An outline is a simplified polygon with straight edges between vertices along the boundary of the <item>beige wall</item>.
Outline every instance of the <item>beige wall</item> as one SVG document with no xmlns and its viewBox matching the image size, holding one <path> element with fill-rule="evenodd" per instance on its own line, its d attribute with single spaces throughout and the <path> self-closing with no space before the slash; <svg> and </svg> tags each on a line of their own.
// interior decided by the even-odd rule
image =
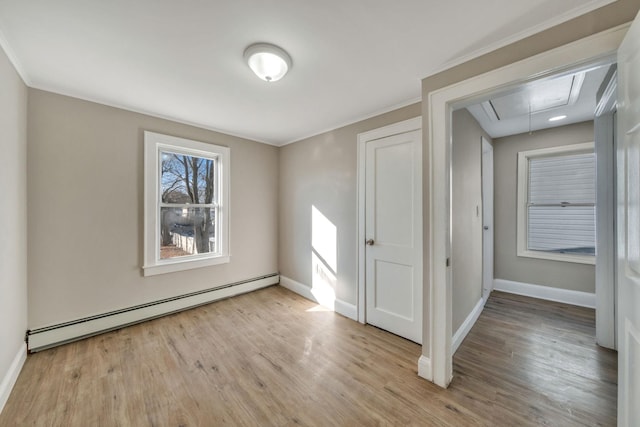
<svg viewBox="0 0 640 427">
<path fill-rule="evenodd" d="M 481 136 L 491 142 L 491 138 L 484 131 L 472 115 L 464 108 L 453 112 L 452 131 L 452 214 L 454 226 L 452 232 L 452 334 L 456 332 L 481 298 L 482 294 L 482 241 L 483 237 L 482 222 L 482 149 Z"/>
<path fill-rule="evenodd" d="M 0 211 L 0 223 L 2 227 L 2 243 L 0 247 L 0 385 L 7 375 L 12 362 L 24 344 L 24 339 L 27 328 L 27 191 L 26 157 L 27 143 L 27 88 L 0 47 L 0 141 L 2 153 L 0 157 L 0 183 L 2 183 L 2 207 Z M 0 401 L 0 410 L 3 402 Z"/>
<path fill-rule="evenodd" d="M 279 208 L 280 225 L 279 258 L 281 274 L 306 286 L 311 286 L 312 281 L 311 236 L 311 214 L 313 205 L 337 228 L 337 263 L 336 298 L 349 304 L 356 304 L 357 292 L 357 230 L 356 226 L 357 214 L 357 134 L 421 115 L 419 103 L 319 135 L 282 147 L 279 156 L 280 173 L 279 182 L 280 199 Z"/>
<path fill-rule="evenodd" d="M 464 63 L 428 77 L 422 80 L 422 97 L 423 137 L 426 145 L 430 136 L 428 98 L 429 93 L 467 79 L 569 43 L 628 22 L 634 19 L 640 8 L 640 3 L 636 0 L 618 0 L 613 3 L 586 14 Z M 423 318 L 424 322 L 423 333 L 423 353 L 426 357 L 430 357 L 431 351 L 429 344 L 431 339 L 429 335 L 430 327 L 430 315 L 428 311 L 430 290 L 427 284 L 423 293 L 425 312 Z M 430 277 L 429 264 L 430 253 L 429 246 L 430 236 L 428 227 L 429 195 L 426 191 L 423 199 L 425 216 L 424 237 L 424 278 Z M 428 167 L 429 162 L 429 150 L 423 150 L 423 188 L 428 189 L 428 178 L 431 172 Z"/>
<path fill-rule="evenodd" d="M 533 284 L 586 292 L 595 293 L 595 270 L 593 265 L 554 261 L 516 256 L 516 206 L 517 184 L 517 152 L 522 151 L 594 141 L 593 121 L 538 131 L 530 135 L 528 133 L 495 139 L 493 144 L 494 148 L 494 190 L 495 245 L 494 274 L 495 278 Z"/>
<path fill-rule="evenodd" d="M 28 195 L 29 249 L 29 326 L 33 328 L 83 317 L 277 272 L 277 161 L 277 148 L 243 139 L 30 88 L 29 92 Z M 149 277 L 142 277 L 143 247 L 143 134 L 145 130 L 229 146 L 231 151 L 231 262 L 227 264 Z"/>
</svg>

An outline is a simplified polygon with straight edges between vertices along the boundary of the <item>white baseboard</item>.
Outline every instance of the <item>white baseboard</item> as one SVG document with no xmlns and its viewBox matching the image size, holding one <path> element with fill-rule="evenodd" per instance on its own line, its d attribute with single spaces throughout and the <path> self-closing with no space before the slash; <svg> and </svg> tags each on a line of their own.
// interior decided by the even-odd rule
<svg viewBox="0 0 640 427">
<path fill-rule="evenodd" d="M 537 285 L 500 279 L 494 279 L 494 290 L 542 299 L 552 301 L 560 302 L 573 305 L 591 308 L 595 308 L 596 304 L 596 298 L 595 293 L 590 293 Z"/>
<path fill-rule="evenodd" d="M 8 370 L 5 374 L 0 383 L 0 413 L 1 413 L 8 399 L 26 360 L 27 354 L 27 345 L 22 343 Z"/>
<path fill-rule="evenodd" d="M 290 278 L 280 275 L 280 285 L 285 288 L 299 295 L 316 303 L 321 304 L 313 294 L 311 287 L 296 281 Z M 336 298 L 332 306 L 326 307 L 344 316 L 357 321 L 357 309 L 356 305 L 348 303 L 342 300 Z"/>
<path fill-rule="evenodd" d="M 305 285 L 301 283 L 280 274 L 280 286 L 281 286 L 305 298 L 317 303 L 318 302 L 314 296 L 311 291 L 311 287 Z"/>
<path fill-rule="evenodd" d="M 28 347 L 30 351 L 37 351 L 126 326 L 205 304 L 218 300 L 253 291 L 279 283 L 279 274 L 243 281 L 225 286 L 184 295 L 138 306 L 60 324 L 32 330 L 28 332 Z"/>
<path fill-rule="evenodd" d="M 353 320 L 357 321 L 357 309 L 356 305 L 348 303 L 339 299 L 335 299 L 335 311 L 340 314 L 344 316 Z"/>
<path fill-rule="evenodd" d="M 452 340 L 452 355 L 455 353 L 473 326 L 476 322 L 483 310 L 485 302 L 483 298 L 480 299 L 469 314 L 462 324 L 455 333 Z"/>
<path fill-rule="evenodd" d="M 418 361 L 418 376 L 425 379 L 429 381 L 433 381 L 433 375 L 431 363 L 430 359 L 423 355 L 421 355 Z"/>
</svg>

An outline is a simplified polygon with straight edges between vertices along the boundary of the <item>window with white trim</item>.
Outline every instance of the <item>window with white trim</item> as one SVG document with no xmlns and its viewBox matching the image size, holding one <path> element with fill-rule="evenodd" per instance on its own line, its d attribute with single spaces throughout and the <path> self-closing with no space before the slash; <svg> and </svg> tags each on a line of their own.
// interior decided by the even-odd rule
<svg viewBox="0 0 640 427">
<path fill-rule="evenodd" d="M 518 157 L 517 232 L 517 252 L 518 256 L 591 264 L 595 264 L 595 223 L 596 168 L 593 142 L 519 152 Z"/>
<path fill-rule="evenodd" d="M 229 178 L 230 148 L 151 132 L 144 132 L 145 144 L 145 260 L 143 268 L 145 276 L 184 270 L 229 262 Z"/>
</svg>

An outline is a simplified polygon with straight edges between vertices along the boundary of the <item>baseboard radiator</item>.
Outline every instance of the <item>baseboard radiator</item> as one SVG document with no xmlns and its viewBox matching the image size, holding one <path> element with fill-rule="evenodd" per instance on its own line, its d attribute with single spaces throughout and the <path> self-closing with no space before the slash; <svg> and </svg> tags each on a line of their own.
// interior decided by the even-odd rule
<svg viewBox="0 0 640 427">
<path fill-rule="evenodd" d="M 27 331 L 27 345 L 29 352 L 35 352 L 128 326 L 188 309 L 222 299 L 249 292 L 280 283 L 279 274 L 275 274 L 259 277 L 178 296 L 97 315 Z"/>
</svg>

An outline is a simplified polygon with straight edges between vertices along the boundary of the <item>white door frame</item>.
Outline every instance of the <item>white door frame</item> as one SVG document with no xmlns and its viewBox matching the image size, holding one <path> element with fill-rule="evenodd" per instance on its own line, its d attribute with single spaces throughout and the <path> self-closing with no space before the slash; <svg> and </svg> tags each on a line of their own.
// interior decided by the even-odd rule
<svg viewBox="0 0 640 427">
<path fill-rule="evenodd" d="M 391 136 L 422 129 L 422 117 L 421 116 L 358 134 L 357 151 L 357 187 L 358 191 L 357 200 L 357 242 L 358 254 L 357 259 L 358 269 L 357 292 L 357 319 L 361 324 L 366 324 L 365 261 L 366 257 L 365 250 L 365 219 L 366 207 L 365 203 L 366 163 L 366 143 L 375 140 Z M 422 232 L 419 232 L 416 240 L 418 247 L 422 248 Z M 413 267 L 418 271 L 422 271 L 422 263 Z M 422 199 L 416 201 L 421 207 L 422 203 Z M 418 158 L 420 162 L 422 157 L 419 152 Z"/>
<path fill-rule="evenodd" d="M 614 113 L 617 102 L 617 71 L 609 81 L 601 99 L 596 108 L 596 116 L 594 120 L 597 186 L 596 193 L 596 255 L 595 272 L 596 316 L 596 342 L 601 346 L 612 349 L 617 349 L 617 335 L 615 315 L 616 283 L 616 263 L 617 257 L 615 221 L 616 213 L 616 156 L 614 135 L 616 123 Z"/>
<path fill-rule="evenodd" d="M 431 268 L 425 278 L 428 289 L 424 293 L 431 296 L 430 307 L 426 307 L 430 328 L 428 336 L 430 347 L 430 358 L 419 365 L 419 374 L 442 387 L 447 387 L 452 379 L 452 357 L 451 279 L 446 261 L 450 254 L 451 225 L 449 216 L 450 194 L 449 176 L 451 168 L 451 118 L 453 109 L 470 105 L 493 91 L 519 85 L 535 79 L 591 67 L 595 65 L 613 62 L 619 46 L 629 26 L 625 24 L 497 69 L 429 93 L 427 98 L 429 131 L 426 148 L 429 152 L 428 161 L 422 172 L 432 177 L 424 191 L 429 195 L 426 227 L 430 230 L 432 249 L 425 260 Z M 427 357 L 423 354 L 421 360 Z"/>
<path fill-rule="evenodd" d="M 494 183 L 493 160 L 493 147 L 483 135 L 481 138 L 481 162 L 482 168 L 481 172 L 482 182 L 482 225 L 483 229 L 482 238 L 482 295 L 483 303 L 486 303 L 493 289 L 494 271 L 493 265 L 494 261 L 494 217 L 495 213 L 493 208 L 494 196 Z M 491 207 L 490 212 L 491 214 L 489 220 L 485 217 L 487 200 L 487 193 L 485 190 L 487 186 L 488 175 L 490 175 L 490 201 Z M 485 155 L 490 154 L 492 169 L 489 174 L 485 168 Z M 490 257 L 490 274 L 487 276 L 486 263 L 488 257 Z M 486 248 L 486 244 L 488 239 L 487 234 L 491 234 L 490 243 L 490 247 Z"/>
</svg>

